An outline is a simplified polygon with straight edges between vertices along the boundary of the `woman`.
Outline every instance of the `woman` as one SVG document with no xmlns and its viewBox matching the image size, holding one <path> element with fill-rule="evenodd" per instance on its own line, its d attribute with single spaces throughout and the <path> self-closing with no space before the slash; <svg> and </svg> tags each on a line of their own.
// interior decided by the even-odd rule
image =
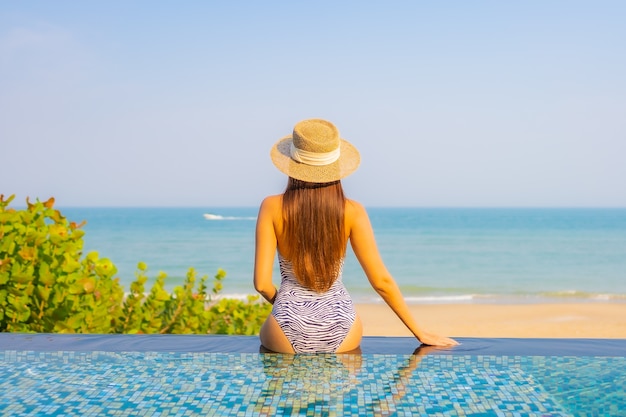
<svg viewBox="0 0 626 417">
<path fill-rule="evenodd" d="M 290 177 L 284 194 L 266 197 L 261 205 L 257 221 L 254 278 L 255 289 L 268 301 L 273 304 L 272 312 L 262 327 L 260 337 L 263 346 L 272 351 L 286 353 L 346 352 L 358 349 L 362 336 L 362 324 L 341 279 L 342 267 L 348 241 L 373 288 L 383 299 L 421 343 L 426 345 L 449 346 L 457 344 L 454 340 L 425 332 L 415 322 L 398 287 L 380 257 L 367 213 L 362 205 L 344 196 L 340 180 L 356 170 L 360 162 L 360 156 L 355 147 L 340 137 L 337 128 L 330 122 L 319 119 L 309 119 L 296 124 L 292 134 L 278 141 L 271 150 L 272 161 L 278 169 Z M 277 250 L 282 281 L 278 291 L 272 281 L 273 265 Z"/>
</svg>

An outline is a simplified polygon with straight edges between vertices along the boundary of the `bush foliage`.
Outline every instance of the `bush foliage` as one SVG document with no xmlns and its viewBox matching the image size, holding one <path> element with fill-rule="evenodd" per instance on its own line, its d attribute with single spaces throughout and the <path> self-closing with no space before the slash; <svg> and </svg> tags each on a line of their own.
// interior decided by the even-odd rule
<svg viewBox="0 0 626 417">
<path fill-rule="evenodd" d="M 148 290 L 147 266 L 140 261 L 135 279 L 126 293 L 116 276 L 117 268 L 108 258 L 101 258 L 97 252 L 90 252 L 83 257 L 83 224 L 68 221 L 59 211 L 53 208 L 54 199 L 32 203 L 27 198 L 27 208 L 19 210 L 8 207 L 14 196 L 6 199 L 0 194 L 0 332 L 89 333 L 146 333 L 207 334 L 258 334 L 261 325 L 271 310 L 271 305 L 260 301 L 258 296 L 250 296 L 245 301 L 219 297 L 225 275 L 223 270 L 217 271 L 210 292 L 206 284 L 207 276 L 199 278 L 193 268 L 189 269 L 184 284 L 168 292 L 165 287 L 166 273 L 159 273 Z"/>
</svg>

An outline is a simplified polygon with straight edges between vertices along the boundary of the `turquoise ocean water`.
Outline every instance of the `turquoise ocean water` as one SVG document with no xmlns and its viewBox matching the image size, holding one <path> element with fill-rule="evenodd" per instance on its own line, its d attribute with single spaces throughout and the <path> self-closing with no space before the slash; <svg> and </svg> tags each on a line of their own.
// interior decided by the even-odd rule
<svg viewBox="0 0 626 417">
<path fill-rule="evenodd" d="M 410 303 L 436 303 L 455 302 L 484 303 L 598 301 L 626 302 L 626 209 L 473 209 L 451 208 L 368 208 L 382 257 Z M 93 250 L 115 262 L 121 282 L 127 290 L 140 261 L 147 262 L 151 280 L 160 270 L 167 273 L 169 287 L 182 283 L 188 267 L 194 267 L 200 275 L 214 276 L 219 267 L 227 272 L 223 293 L 230 296 L 242 297 L 254 293 L 252 278 L 256 208 L 61 208 L 62 213 L 72 221 L 86 220 L 85 253 Z M 349 251 L 344 270 L 344 281 L 356 302 L 380 302 L 378 296 L 370 287 L 353 254 Z M 275 282 L 279 285 L 279 276 L 276 271 Z"/>
</svg>

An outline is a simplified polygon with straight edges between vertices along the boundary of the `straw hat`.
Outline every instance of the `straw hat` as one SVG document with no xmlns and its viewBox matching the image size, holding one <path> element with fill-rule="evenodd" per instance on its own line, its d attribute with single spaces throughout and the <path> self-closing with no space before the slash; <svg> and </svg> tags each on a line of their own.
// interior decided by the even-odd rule
<svg viewBox="0 0 626 417">
<path fill-rule="evenodd" d="M 322 183 L 336 181 L 347 176 L 352 173 L 359 167 L 360 157 L 358 150 L 346 140 L 340 138 L 338 130 L 331 122 L 320 119 L 309 119 L 297 123 L 293 130 L 293 134 L 282 138 L 273 146 L 270 152 L 273 164 L 283 173 L 293 178 L 307 182 Z"/>
</svg>

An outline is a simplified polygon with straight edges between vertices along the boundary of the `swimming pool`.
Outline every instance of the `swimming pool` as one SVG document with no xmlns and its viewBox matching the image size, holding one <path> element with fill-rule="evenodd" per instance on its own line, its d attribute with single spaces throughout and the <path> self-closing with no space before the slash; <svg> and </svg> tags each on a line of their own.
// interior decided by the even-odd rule
<svg viewBox="0 0 626 417">
<path fill-rule="evenodd" d="M 258 415 L 436 415 L 515 416 L 626 415 L 626 340 L 572 339 L 482 339 L 460 338 L 461 346 L 449 350 L 419 349 L 413 338 L 364 337 L 361 354 L 325 355 L 284 355 L 259 352 L 258 338 L 241 336 L 121 335 L 31 335 L 0 333 L 0 413 L 13 416 L 51 415 L 112 416 L 153 415 L 165 416 L 220 415 L 254 416 Z"/>
</svg>

